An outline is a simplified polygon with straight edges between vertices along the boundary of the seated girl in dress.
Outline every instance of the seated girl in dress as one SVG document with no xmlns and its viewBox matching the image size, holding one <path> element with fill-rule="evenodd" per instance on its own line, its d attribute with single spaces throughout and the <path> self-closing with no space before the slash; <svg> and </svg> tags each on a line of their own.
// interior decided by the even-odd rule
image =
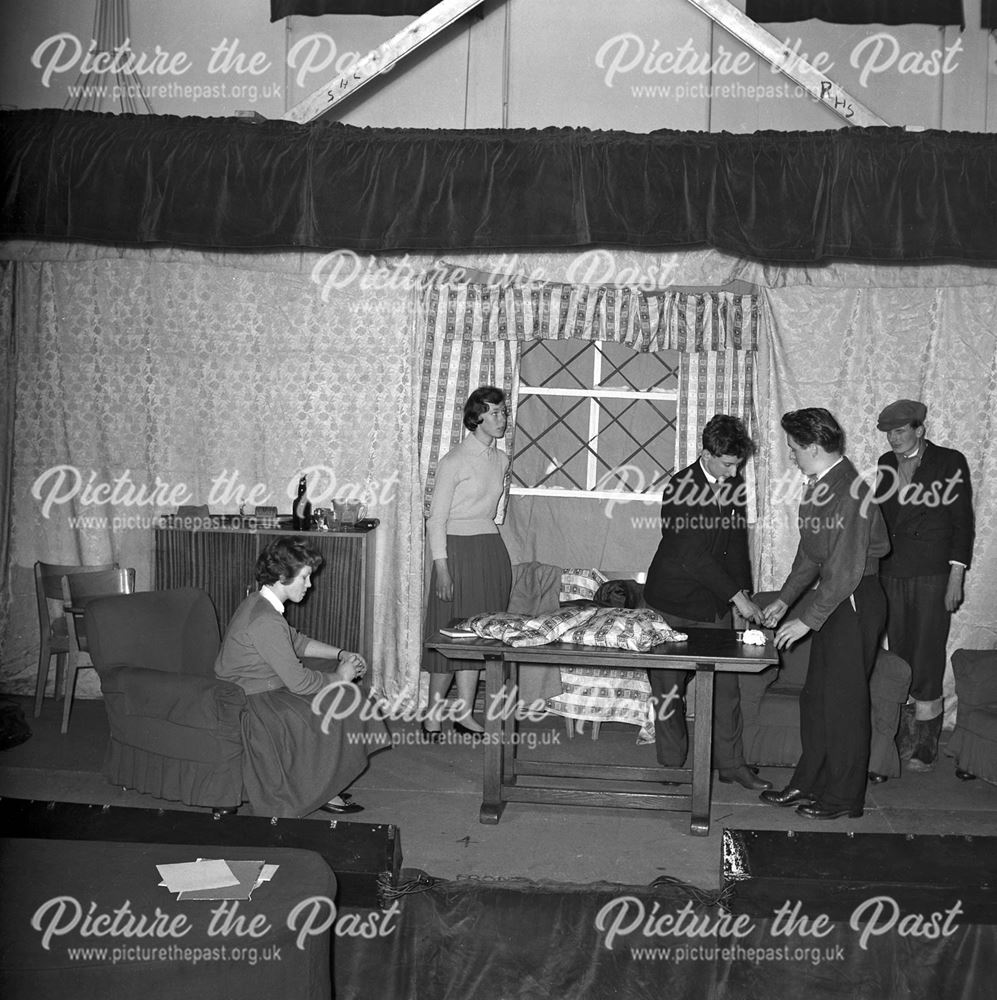
<svg viewBox="0 0 997 1000">
<path fill-rule="evenodd" d="M 286 601 L 301 602 L 311 585 L 312 574 L 323 563 L 323 556 L 300 537 L 279 537 L 259 554 L 254 575 L 260 588 L 241 603 L 228 626 L 214 667 L 218 678 L 239 684 L 247 694 L 247 711 L 243 714 L 244 790 L 255 814 L 298 818 L 318 810 L 340 814 L 360 812 L 364 808 L 341 793 L 366 769 L 368 754 L 387 744 L 384 722 L 362 720 L 358 709 L 339 719 L 320 715 L 311 707 L 314 696 L 331 684 L 349 684 L 363 677 L 367 666 L 360 654 L 312 639 L 292 628 L 283 617 Z M 303 658 L 318 659 L 318 670 L 303 663 Z M 363 699 L 351 698 L 342 701 L 359 705 Z"/>
</svg>

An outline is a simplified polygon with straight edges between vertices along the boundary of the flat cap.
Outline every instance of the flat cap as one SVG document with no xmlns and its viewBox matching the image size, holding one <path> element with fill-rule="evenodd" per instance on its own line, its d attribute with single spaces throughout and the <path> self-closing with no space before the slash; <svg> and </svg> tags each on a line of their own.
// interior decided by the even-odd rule
<svg viewBox="0 0 997 1000">
<path fill-rule="evenodd" d="M 926 406 L 920 402 L 906 399 L 902 399 L 890 404 L 882 410 L 878 419 L 877 428 L 881 431 L 889 431 L 911 423 L 923 423 L 926 416 Z"/>
</svg>

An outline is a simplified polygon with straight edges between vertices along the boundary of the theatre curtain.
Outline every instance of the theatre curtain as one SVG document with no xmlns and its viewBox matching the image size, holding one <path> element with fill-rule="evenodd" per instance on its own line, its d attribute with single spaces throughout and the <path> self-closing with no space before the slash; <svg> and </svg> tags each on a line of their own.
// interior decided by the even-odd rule
<svg viewBox="0 0 997 1000">
<path fill-rule="evenodd" d="M 0 112 L 0 237 L 234 250 L 345 249 L 367 252 L 570 248 L 616 246 L 662 250 L 709 246 L 754 259 L 807 263 L 832 258 L 872 261 L 997 261 L 997 170 L 997 134 L 907 132 L 900 128 L 845 128 L 823 132 L 695 133 L 662 131 L 646 134 L 565 129 L 521 130 L 409 130 L 356 128 L 334 123 L 180 118 L 39 110 Z"/>
<path fill-rule="evenodd" d="M 693 462 L 700 451 L 702 427 L 717 411 L 740 416 L 752 430 L 757 422 L 754 410 L 754 356 L 760 338 L 758 296 L 721 291 L 650 293 L 636 287 L 590 286 L 563 283 L 433 284 L 424 295 L 422 326 L 426 329 L 423 374 L 423 400 L 420 419 L 420 466 L 428 515 L 437 460 L 464 435 L 460 422 L 463 400 L 477 384 L 494 383 L 504 387 L 512 409 L 505 449 L 514 454 L 514 420 L 518 389 L 518 348 L 522 342 L 537 339 L 609 340 L 643 351 L 675 350 L 682 353 L 678 398 L 679 432 L 676 438 L 676 467 Z M 753 462 L 746 471 L 750 498 L 749 517 L 755 514 Z M 573 530 L 557 515 L 558 531 Z M 534 524 L 531 531 L 542 534 L 544 526 Z"/>
<path fill-rule="evenodd" d="M 894 25 L 916 23 L 939 25 L 965 25 L 962 0 L 747 0 L 746 14 L 750 19 L 763 23 L 799 21 L 813 19 L 836 23 L 859 24 L 877 23 Z"/>
</svg>

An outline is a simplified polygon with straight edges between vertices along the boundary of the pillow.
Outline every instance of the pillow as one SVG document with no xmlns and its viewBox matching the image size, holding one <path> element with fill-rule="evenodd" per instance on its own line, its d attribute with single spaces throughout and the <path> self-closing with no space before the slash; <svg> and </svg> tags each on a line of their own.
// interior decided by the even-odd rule
<svg viewBox="0 0 997 1000">
<path fill-rule="evenodd" d="M 507 644 L 518 647 L 543 645 L 557 640 L 568 630 L 579 627 L 599 610 L 596 606 L 564 608 L 546 615 L 530 617 L 526 615 L 505 612 L 487 613 L 471 616 L 461 625 L 482 637 L 497 639 Z"/>
<path fill-rule="evenodd" d="M 566 569 L 562 570 L 559 599 L 561 603 L 579 600 L 592 600 L 601 584 L 605 582 L 607 578 L 597 569 Z"/>
<path fill-rule="evenodd" d="M 664 642 L 682 642 L 688 638 L 687 634 L 673 630 L 662 616 L 652 609 L 628 609 L 611 607 L 600 608 L 581 625 L 571 629 L 560 636 L 561 641 L 608 648 L 621 649 L 638 652 L 647 652 L 654 646 Z"/>
</svg>

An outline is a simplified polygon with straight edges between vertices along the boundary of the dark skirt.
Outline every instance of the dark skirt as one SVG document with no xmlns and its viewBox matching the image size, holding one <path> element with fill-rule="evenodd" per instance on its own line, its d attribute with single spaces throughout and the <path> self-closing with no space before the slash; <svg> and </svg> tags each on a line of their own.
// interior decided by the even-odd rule
<svg viewBox="0 0 997 1000">
<path fill-rule="evenodd" d="M 244 772 L 245 793 L 255 814 L 288 818 L 304 817 L 345 790 L 366 769 L 368 754 L 387 745 L 389 736 L 383 722 L 361 719 L 359 705 L 364 704 L 362 696 L 354 699 L 355 685 L 346 685 L 352 696 L 342 700 L 343 712 L 328 712 L 332 704 L 326 696 L 317 714 L 312 707 L 312 697 L 296 695 L 286 689 L 264 692 L 247 696 L 247 711 L 243 714 Z M 343 718 L 346 707 L 358 706 Z"/>
<path fill-rule="evenodd" d="M 432 570 L 424 633 L 425 639 L 453 620 L 487 612 L 504 612 L 508 609 L 512 580 L 510 557 L 500 534 L 491 533 L 482 535 L 466 536 L 447 535 L 448 568 L 454 583 L 453 601 L 440 601 L 436 596 L 436 566 Z M 481 668 L 482 662 L 449 659 L 434 651 L 424 651 L 422 670 L 431 673 L 448 673 L 456 670 Z"/>
</svg>

